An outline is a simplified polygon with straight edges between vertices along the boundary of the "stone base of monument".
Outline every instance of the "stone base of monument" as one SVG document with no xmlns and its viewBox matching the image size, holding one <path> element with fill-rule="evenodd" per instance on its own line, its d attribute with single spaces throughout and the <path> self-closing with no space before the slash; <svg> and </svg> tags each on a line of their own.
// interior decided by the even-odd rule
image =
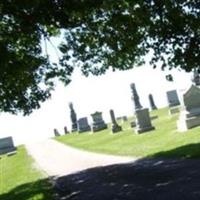
<svg viewBox="0 0 200 200">
<path fill-rule="evenodd" d="M 151 126 L 152 127 L 146 127 L 140 128 L 142 127 L 136 127 L 135 132 L 138 134 L 146 132 L 153 130 L 155 130 L 155 127 Z"/>
<path fill-rule="evenodd" d="M 92 132 L 95 132 L 103 130 L 108 128 L 107 124 L 101 123 L 103 124 L 92 124 L 92 128 L 91 126 Z"/>
<path fill-rule="evenodd" d="M 170 107 L 169 110 L 169 115 L 171 115 L 176 114 L 180 112 L 180 106 L 173 106 L 175 107 Z"/>
<path fill-rule="evenodd" d="M 112 133 L 116 133 L 122 131 L 122 127 L 116 124 L 113 124 L 112 127 Z"/>
<path fill-rule="evenodd" d="M 16 152 L 17 148 L 15 147 L 10 147 L 8 148 L 0 148 L 0 155 L 3 154 L 7 154 L 12 152 Z"/>
<path fill-rule="evenodd" d="M 81 133 L 91 131 L 91 127 L 89 126 L 85 127 L 78 128 L 78 133 Z"/>
<path fill-rule="evenodd" d="M 187 130 L 195 127 L 200 126 L 200 113 L 197 114 L 199 115 L 192 113 L 187 113 L 186 111 L 182 111 L 180 114 L 179 120 L 177 122 L 177 127 L 179 132 L 182 132 L 187 131 Z"/>
<path fill-rule="evenodd" d="M 156 128 L 152 126 L 151 121 L 149 114 L 149 110 L 146 108 L 144 109 L 140 109 L 135 111 L 136 123 L 136 125 L 135 132 L 139 134 L 145 132 L 150 131 L 155 129 Z"/>
</svg>

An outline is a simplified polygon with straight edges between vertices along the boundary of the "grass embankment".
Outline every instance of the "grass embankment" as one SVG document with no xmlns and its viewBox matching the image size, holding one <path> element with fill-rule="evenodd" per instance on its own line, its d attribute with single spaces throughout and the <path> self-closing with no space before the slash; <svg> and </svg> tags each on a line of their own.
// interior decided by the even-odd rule
<svg viewBox="0 0 200 200">
<path fill-rule="evenodd" d="M 5 155 L 1 156 L 0 163 L 0 199 L 3 200 L 49 200 L 53 199 L 52 196 L 51 186 L 44 174 L 43 174 L 32 164 L 34 163 L 31 157 L 27 153 L 23 146 L 19 146 L 16 154 L 9 157 Z"/>
<path fill-rule="evenodd" d="M 133 129 L 130 127 L 130 123 L 131 119 L 127 122 L 122 124 L 118 123 L 123 126 L 123 131 L 119 133 L 112 134 L 110 128 L 93 134 L 89 133 L 84 133 L 78 134 L 78 133 L 66 135 L 55 138 L 56 140 L 71 146 L 90 151 L 109 154 L 118 155 L 130 156 L 145 157 L 180 157 L 189 158 L 200 157 L 200 127 L 194 128 L 184 133 L 177 132 L 176 123 L 178 118 L 178 114 L 171 116 L 168 115 L 168 108 L 161 109 L 151 112 L 151 116 L 158 116 L 157 119 L 152 120 L 152 124 L 156 129 L 152 131 L 141 134 L 135 134 Z"/>
</svg>

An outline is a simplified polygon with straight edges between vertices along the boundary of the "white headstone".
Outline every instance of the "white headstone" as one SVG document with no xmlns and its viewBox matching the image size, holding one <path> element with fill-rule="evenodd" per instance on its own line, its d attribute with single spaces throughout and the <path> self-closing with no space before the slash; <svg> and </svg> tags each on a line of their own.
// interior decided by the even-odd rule
<svg viewBox="0 0 200 200">
<path fill-rule="evenodd" d="M 184 95 L 183 93 L 183 103 L 184 108 L 182 112 L 180 114 L 179 119 L 177 123 L 178 130 L 181 131 L 186 131 L 189 129 L 200 125 L 200 88 L 194 85 L 192 85 Z"/>
</svg>

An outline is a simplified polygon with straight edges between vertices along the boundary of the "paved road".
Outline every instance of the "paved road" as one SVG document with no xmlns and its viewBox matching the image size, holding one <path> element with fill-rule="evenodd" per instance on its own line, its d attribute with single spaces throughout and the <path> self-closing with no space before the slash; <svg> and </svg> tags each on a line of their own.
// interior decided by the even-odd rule
<svg viewBox="0 0 200 200">
<path fill-rule="evenodd" d="M 136 159 L 129 157 L 125 157 L 105 155 L 83 151 L 67 146 L 52 139 L 48 139 L 41 142 L 29 144 L 26 145 L 28 152 L 34 159 L 39 167 L 44 171 L 50 176 L 59 176 L 66 175 L 80 171 L 90 168 L 103 166 L 120 163 L 125 163 L 130 162 Z"/>
<path fill-rule="evenodd" d="M 52 180 L 54 185 L 55 197 L 56 200 L 118 200 L 180 200 L 200 200 L 200 159 L 144 159 L 136 160 L 132 158 L 111 156 L 104 155 L 82 151 L 66 146 L 56 141 L 50 139 L 39 143 L 32 144 L 27 146 L 28 151 L 43 170 L 46 171 L 49 176 L 57 176 Z"/>
<path fill-rule="evenodd" d="M 118 164 L 101 167 L 97 167 L 66 176 L 60 177 L 56 180 L 57 186 L 56 188 L 58 200 L 64 199 L 67 200 L 136 200 L 200 200 L 200 160 L 184 160 L 180 159 L 172 160 L 167 159 L 163 160 L 153 159 L 142 159 L 131 163 Z"/>
</svg>

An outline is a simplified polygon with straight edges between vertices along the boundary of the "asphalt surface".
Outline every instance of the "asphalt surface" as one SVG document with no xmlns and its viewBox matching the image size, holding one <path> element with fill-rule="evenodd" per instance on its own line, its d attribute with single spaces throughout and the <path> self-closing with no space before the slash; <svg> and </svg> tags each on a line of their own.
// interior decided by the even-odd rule
<svg viewBox="0 0 200 200">
<path fill-rule="evenodd" d="M 180 200 L 200 200 L 200 160 L 186 160 L 180 159 L 174 160 L 164 159 L 166 160 L 158 159 L 142 159 L 135 162 L 126 164 L 118 164 L 102 167 L 96 167 L 65 176 L 60 177 L 55 180 L 55 188 L 57 199 L 78 200 Z"/>
</svg>

